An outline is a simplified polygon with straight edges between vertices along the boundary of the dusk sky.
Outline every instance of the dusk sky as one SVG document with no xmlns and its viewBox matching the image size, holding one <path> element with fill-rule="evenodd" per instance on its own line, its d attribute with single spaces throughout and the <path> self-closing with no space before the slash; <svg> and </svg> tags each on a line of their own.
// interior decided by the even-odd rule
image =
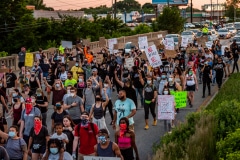
<svg viewBox="0 0 240 160">
<path fill-rule="evenodd" d="M 112 2 L 112 0 L 66 0 L 44 0 L 44 2 L 48 7 L 52 7 L 56 10 L 60 9 L 64 10 L 71 9 L 78 9 L 86 7 L 86 8 L 91 7 L 96 7 L 102 5 L 104 5 L 111 6 Z M 201 9 L 201 5 L 206 4 L 210 4 L 210 0 L 192 0 L 193 2 L 193 7 Z M 141 4 L 143 5 L 144 3 L 149 2 L 151 3 L 153 1 L 149 0 L 135 0 L 137 1 Z M 218 3 L 223 3 L 226 1 L 224 0 L 218 0 Z M 213 3 L 217 4 L 217 0 L 213 0 Z M 190 0 L 189 0 L 189 4 L 190 4 Z"/>
</svg>

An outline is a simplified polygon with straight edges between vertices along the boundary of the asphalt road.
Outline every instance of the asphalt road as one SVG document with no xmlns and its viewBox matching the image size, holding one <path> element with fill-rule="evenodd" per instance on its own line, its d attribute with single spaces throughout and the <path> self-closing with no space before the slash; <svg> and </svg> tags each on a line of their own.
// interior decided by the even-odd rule
<svg viewBox="0 0 240 160">
<path fill-rule="evenodd" d="M 144 130 L 145 123 L 144 116 L 144 112 L 143 108 L 139 108 L 137 111 L 136 115 L 134 117 L 135 124 L 134 125 L 136 136 L 136 143 L 138 148 L 140 160 L 150 160 L 153 154 L 152 149 L 153 144 L 156 143 L 160 142 L 162 136 L 168 132 L 164 129 L 164 125 L 163 121 L 158 120 L 157 126 L 151 126 L 153 119 L 150 113 L 149 118 L 149 128 L 148 130 Z M 180 109 L 180 111 L 176 116 L 176 125 L 181 122 L 183 122 L 187 114 L 194 112 L 202 105 L 206 104 L 210 99 L 213 94 L 217 92 L 217 86 L 211 86 L 212 94 L 212 95 L 205 98 L 202 98 L 202 84 L 199 84 L 199 91 L 195 91 L 195 101 L 192 108 L 191 109 L 188 105 L 186 108 Z M 109 113 L 107 113 L 106 118 L 106 123 L 111 134 L 110 133 L 110 138 L 113 142 L 114 140 L 114 132 L 111 125 L 109 125 L 111 121 L 111 119 Z M 47 123 L 49 131 L 51 130 L 51 115 L 53 112 L 53 108 L 54 107 L 50 106 L 49 107 L 47 118 Z M 221 44 L 224 45 L 230 45 L 230 40 L 221 40 Z M 117 91 L 113 92 L 112 100 L 113 104 L 117 98 L 117 93 L 115 92 Z M 7 119 L 9 126 L 11 123 L 11 119 Z M 139 97 L 138 98 L 138 104 L 140 104 Z"/>
</svg>

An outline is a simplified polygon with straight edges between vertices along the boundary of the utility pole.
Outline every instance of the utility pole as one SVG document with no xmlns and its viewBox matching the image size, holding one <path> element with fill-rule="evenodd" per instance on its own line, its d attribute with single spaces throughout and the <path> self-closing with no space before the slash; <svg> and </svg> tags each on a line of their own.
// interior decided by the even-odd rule
<svg viewBox="0 0 240 160">
<path fill-rule="evenodd" d="M 168 0 L 167 3 L 169 9 L 170 5 L 169 3 L 171 2 L 169 2 L 170 0 Z"/>
<path fill-rule="evenodd" d="M 190 5 L 191 13 L 191 24 L 193 21 L 193 7 L 192 0 L 191 1 L 191 5 L 190 3 L 191 7 Z"/>
<path fill-rule="evenodd" d="M 217 9 L 218 17 L 217 21 L 219 24 L 219 19 L 220 13 L 219 9 L 218 5 L 219 7 L 218 0 L 217 1 Z"/>
<path fill-rule="evenodd" d="M 212 21 L 212 9 L 213 9 L 212 6 L 212 0 L 211 1 L 211 14 L 210 18 L 211 18 L 210 20 Z"/>
<path fill-rule="evenodd" d="M 114 3 L 114 19 L 116 19 L 117 6 L 116 5 L 117 0 L 115 0 Z"/>
</svg>

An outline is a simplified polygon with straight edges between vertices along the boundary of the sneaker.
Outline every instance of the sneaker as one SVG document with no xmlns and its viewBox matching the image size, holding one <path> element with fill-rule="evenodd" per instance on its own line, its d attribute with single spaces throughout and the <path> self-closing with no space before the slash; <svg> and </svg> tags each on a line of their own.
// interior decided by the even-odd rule
<svg viewBox="0 0 240 160">
<path fill-rule="evenodd" d="M 145 125 L 144 129 L 147 130 L 149 129 L 149 126 L 147 125 Z"/>
<path fill-rule="evenodd" d="M 154 120 L 152 125 L 155 126 L 157 125 L 157 120 Z"/>
</svg>

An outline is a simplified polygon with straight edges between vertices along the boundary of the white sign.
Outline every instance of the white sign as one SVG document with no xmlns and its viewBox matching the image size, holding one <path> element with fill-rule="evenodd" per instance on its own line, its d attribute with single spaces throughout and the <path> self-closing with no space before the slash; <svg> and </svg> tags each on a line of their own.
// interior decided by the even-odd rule
<svg viewBox="0 0 240 160">
<path fill-rule="evenodd" d="M 121 158 L 117 157 L 105 157 L 91 156 L 84 156 L 84 160 L 121 160 Z"/>
<path fill-rule="evenodd" d="M 162 34 L 158 34 L 158 39 L 162 38 L 163 37 Z"/>
<path fill-rule="evenodd" d="M 145 37 L 138 37 L 139 50 L 140 49 L 146 49 L 148 46 L 148 41 L 147 36 L 143 36 Z"/>
<path fill-rule="evenodd" d="M 108 39 L 108 44 L 109 50 L 111 55 L 112 54 L 115 52 L 115 53 L 118 51 L 114 51 L 114 44 L 117 44 L 117 38 L 111 38 L 113 39 Z"/>
<path fill-rule="evenodd" d="M 61 41 L 61 45 L 65 48 L 72 49 L 72 42 L 70 41 Z"/>
<path fill-rule="evenodd" d="M 188 43 L 188 38 L 186 37 L 182 37 L 181 47 L 187 47 Z"/>
<path fill-rule="evenodd" d="M 209 42 L 205 42 L 206 47 L 210 49 L 212 48 L 213 42 L 211 41 L 207 41 Z"/>
<path fill-rule="evenodd" d="M 174 96 L 170 95 L 158 95 L 158 119 L 163 120 L 170 120 L 174 119 L 175 115 L 174 102 Z"/>
<path fill-rule="evenodd" d="M 162 62 L 157 50 L 155 45 L 151 45 L 153 46 L 150 46 L 147 48 L 145 50 L 146 55 L 150 64 L 153 68 L 158 67 L 162 65 Z"/>
<path fill-rule="evenodd" d="M 229 46 L 222 46 L 221 48 L 221 52 L 223 56 L 224 55 L 224 51 L 225 53 L 224 49 Z"/>
<path fill-rule="evenodd" d="M 174 38 L 173 37 L 171 38 L 165 38 L 165 42 L 166 40 L 165 44 L 166 42 L 165 49 L 170 50 L 174 50 Z"/>
<path fill-rule="evenodd" d="M 124 67 L 129 68 L 127 69 L 131 69 L 134 65 L 134 59 L 132 58 L 127 58 L 126 60 L 125 58 L 125 63 Z"/>
</svg>

